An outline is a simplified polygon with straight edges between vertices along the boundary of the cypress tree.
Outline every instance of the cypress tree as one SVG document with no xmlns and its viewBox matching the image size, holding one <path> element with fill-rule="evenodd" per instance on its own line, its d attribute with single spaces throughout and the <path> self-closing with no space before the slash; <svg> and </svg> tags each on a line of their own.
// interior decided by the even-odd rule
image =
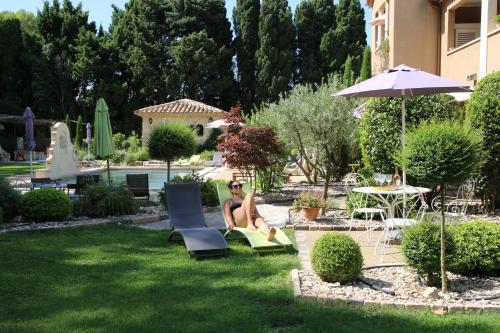
<svg viewBox="0 0 500 333">
<path fill-rule="evenodd" d="M 81 115 L 79 115 L 77 119 L 76 129 L 75 140 L 75 145 L 78 149 L 82 147 L 83 137 L 83 121 Z"/>
<path fill-rule="evenodd" d="M 320 83 L 322 79 L 328 72 L 328 68 L 320 55 L 320 46 L 323 35 L 336 26 L 335 10 L 335 6 L 332 0 L 304 0 L 298 5 L 295 15 L 295 21 L 297 29 L 298 63 L 298 73 L 296 82 L 301 83 Z"/>
<path fill-rule="evenodd" d="M 237 76 L 240 88 L 240 101 L 244 112 L 248 114 L 252 107 L 255 101 L 256 87 L 256 52 L 259 46 L 259 22 L 260 0 L 237 0 L 236 5 L 233 10 L 233 24 L 235 36 L 233 43 L 236 52 L 237 70 Z"/>
<path fill-rule="evenodd" d="M 354 74 L 352 68 L 352 59 L 350 55 L 349 54 L 344 65 L 344 71 L 343 76 L 344 84 L 349 85 L 351 85 L 354 81 Z"/>
<path fill-rule="evenodd" d="M 371 76 L 371 51 L 369 46 L 366 46 L 363 51 L 363 56 L 360 73 L 360 81 L 363 81 L 370 78 Z"/>
<path fill-rule="evenodd" d="M 272 102 L 277 100 L 280 94 L 290 89 L 295 69 L 295 55 L 296 51 L 295 42 L 295 36 L 296 30 L 292 20 L 292 14 L 287 0 L 263 0 L 261 7 L 259 21 L 259 35 L 260 47 L 257 53 L 257 66 L 258 70 L 257 85 L 257 93 L 258 99 L 262 102 Z"/>
<path fill-rule="evenodd" d="M 339 73 L 343 70 L 343 66 L 349 54 L 352 58 L 353 70 L 356 76 L 360 71 L 363 49 L 366 44 L 365 22 L 364 17 L 364 10 L 361 6 L 359 0 L 340 0 L 336 8 L 337 25 L 335 29 L 330 29 L 323 37 L 321 43 L 321 49 L 322 55 L 327 63 L 330 71 Z"/>
</svg>

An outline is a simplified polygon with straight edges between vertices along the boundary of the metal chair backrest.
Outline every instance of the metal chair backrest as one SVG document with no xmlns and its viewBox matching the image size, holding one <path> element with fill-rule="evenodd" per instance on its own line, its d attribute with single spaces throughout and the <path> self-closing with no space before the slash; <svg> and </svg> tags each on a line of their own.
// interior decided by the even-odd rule
<svg viewBox="0 0 500 333">
<path fill-rule="evenodd" d="M 31 178 L 31 183 L 32 189 L 36 188 L 37 187 L 43 187 L 44 184 L 49 184 L 51 183 L 51 179 L 49 178 L 43 177 L 45 178 Z"/>
<path fill-rule="evenodd" d="M 404 188 L 412 189 L 409 193 L 405 193 L 406 197 L 406 216 L 408 220 L 414 220 L 420 222 L 423 218 L 428 209 L 428 206 L 425 200 L 424 194 L 417 191 L 414 187 L 408 185 Z M 397 217 L 404 217 L 403 206 L 403 196 L 397 201 L 396 212 Z"/>
<path fill-rule="evenodd" d="M 344 186 L 347 197 L 350 197 L 350 201 L 354 209 L 359 208 L 366 208 L 368 203 L 368 198 L 369 198 L 368 194 L 364 193 L 356 193 L 352 191 L 352 187 L 360 186 L 364 187 L 369 186 L 369 184 L 365 177 L 360 174 L 354 173 L 350 173 L 343 177 Z"/>
<path fill-rule="evenodd" d="M 456 199 L 446 204 L 447 208 L 447 213 L 451 213 L 453 214 L 465 216 L 467 211 L 468 206 L 474 194 L 476 184 L 475 180 L 471 179 L 465 183 L 460 186 L 457 192 Z"/>
</svg>

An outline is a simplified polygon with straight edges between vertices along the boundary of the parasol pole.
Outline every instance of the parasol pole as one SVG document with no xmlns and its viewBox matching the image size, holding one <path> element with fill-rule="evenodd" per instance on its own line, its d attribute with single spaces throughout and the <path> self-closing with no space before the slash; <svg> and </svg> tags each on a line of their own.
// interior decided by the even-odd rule
<svg viewBox="0 0 500 333">
<path fill-rule="evenodd" d="M 401 139 L 402 147 L 402 151 L 404 151 L 405 145 L 405 115 L 406 111 L 405 104 L 405 89 L 403 89 L 402 92 L 402 130 Z M 406 186 L 406 171 L 404 167 L 402 168 L 403 176 L 403 218 L 406 218 L 406 192 L 405 194 Z"/>
</svg>

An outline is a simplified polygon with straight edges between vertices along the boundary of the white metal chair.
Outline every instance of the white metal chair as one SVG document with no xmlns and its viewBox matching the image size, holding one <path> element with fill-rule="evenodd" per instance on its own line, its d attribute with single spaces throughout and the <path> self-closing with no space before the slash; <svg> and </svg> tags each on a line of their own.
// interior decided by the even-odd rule
<svg viewBox="0 0 500 333">
<path fill-rule="evenodd" d="M 474 180 L 470 180 L 460 186 L 457 191 L 456 196 L 445 196 L 445 214 L 449 217 L 453 219 L 460 219 L 467 220 L 466 212 L 467 214 L 467 209 L 471 201 L 474 194 L 476 184 Z M 432 200 L 431 205 L 432 210 L 436 212 L 441 212 L 441 197 L 437 196 Z"/>
<path fill-rule="evenodd" d="M 385 210 L 379 207 L 368 207 L 368 203 L 369 195 L 364 193 L 355 193 L 351 191 L 354 186 L 369 186 L 368 182 L 362 175 L 354 173 L 350 173 L 343 177 L 343 180 L 347 197 L 349 198 L 353 208 L 350 217 L 350 223 L 349 232 L 355 226 L 354 215 L 359 214 L 364 215 L 365 219 L 364 226 L 366 231 L 358 236 L 358 239 L 365 234 L 368 234 L 368 239 L 370 242 L 371 238 L 370 233 L 375 229 L 381 225 L 378 221 L 373 221 L 373 217 L 378 213 L 381 217 L 382 221 L 384 221 Z"/>
<path fill-rule="evenodd" d="M 406 193 L 406 217 L 404 213 L 402 205 L 403 201 L 403 196 L 396 198 L 397 202 L 396 209 L 396 216 L 390 218 L 390 216 L 383 220 L 384 226 L 382 233 L 377 241 L 375 248 L 375 255 L 379 255 L 379 246 L 382 246 L 381 257 L 381 262 L 383 262 L 386 251 L 389 244 L 392 240 L 399 239 L 401 235 L 401 231 L 405 228 L 415 225 L 422 220 L 428 208 L 424 198 L 423 193 L 419 193 L 413 190 L 414 193 Z"/>
</svg>

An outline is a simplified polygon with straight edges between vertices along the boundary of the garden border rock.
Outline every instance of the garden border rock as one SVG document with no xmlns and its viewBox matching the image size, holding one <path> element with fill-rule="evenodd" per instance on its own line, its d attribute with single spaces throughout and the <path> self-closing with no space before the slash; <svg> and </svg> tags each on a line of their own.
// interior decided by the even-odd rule
<svg viewBox="0 0 500 333">
<path fill-rule="evenodd" d="M 410 310 L 430 310 L 437 314 L 451 313 L 472 311 L 475 312 L 500 312 L 500 305 L 484 304 L 485 305 L 469 304 L 444 304 L 442 299 L 436 300 L 433 304 L 419 303 L 410 301 L 406 302 L 396 301 L 398 302 L 366 300 L 357 298 L 350 298 L 317 296 L 313 294 L 302 292 L 300 275 L 298 269 L 292 269 L 290 273 L 293 286 L 294 298 L 299 299 L 308 300 L 325 303 L 330 303 L 343 302 L 355 306 L 361 306 L 378 307 L 382 306 L 402 308 Z M 394 266 L 394 264 L 389 264 L 385 265 L 376 265 L 364 266 L 363 269 L 367 269 L 385 266 Z"/>
</svg>

